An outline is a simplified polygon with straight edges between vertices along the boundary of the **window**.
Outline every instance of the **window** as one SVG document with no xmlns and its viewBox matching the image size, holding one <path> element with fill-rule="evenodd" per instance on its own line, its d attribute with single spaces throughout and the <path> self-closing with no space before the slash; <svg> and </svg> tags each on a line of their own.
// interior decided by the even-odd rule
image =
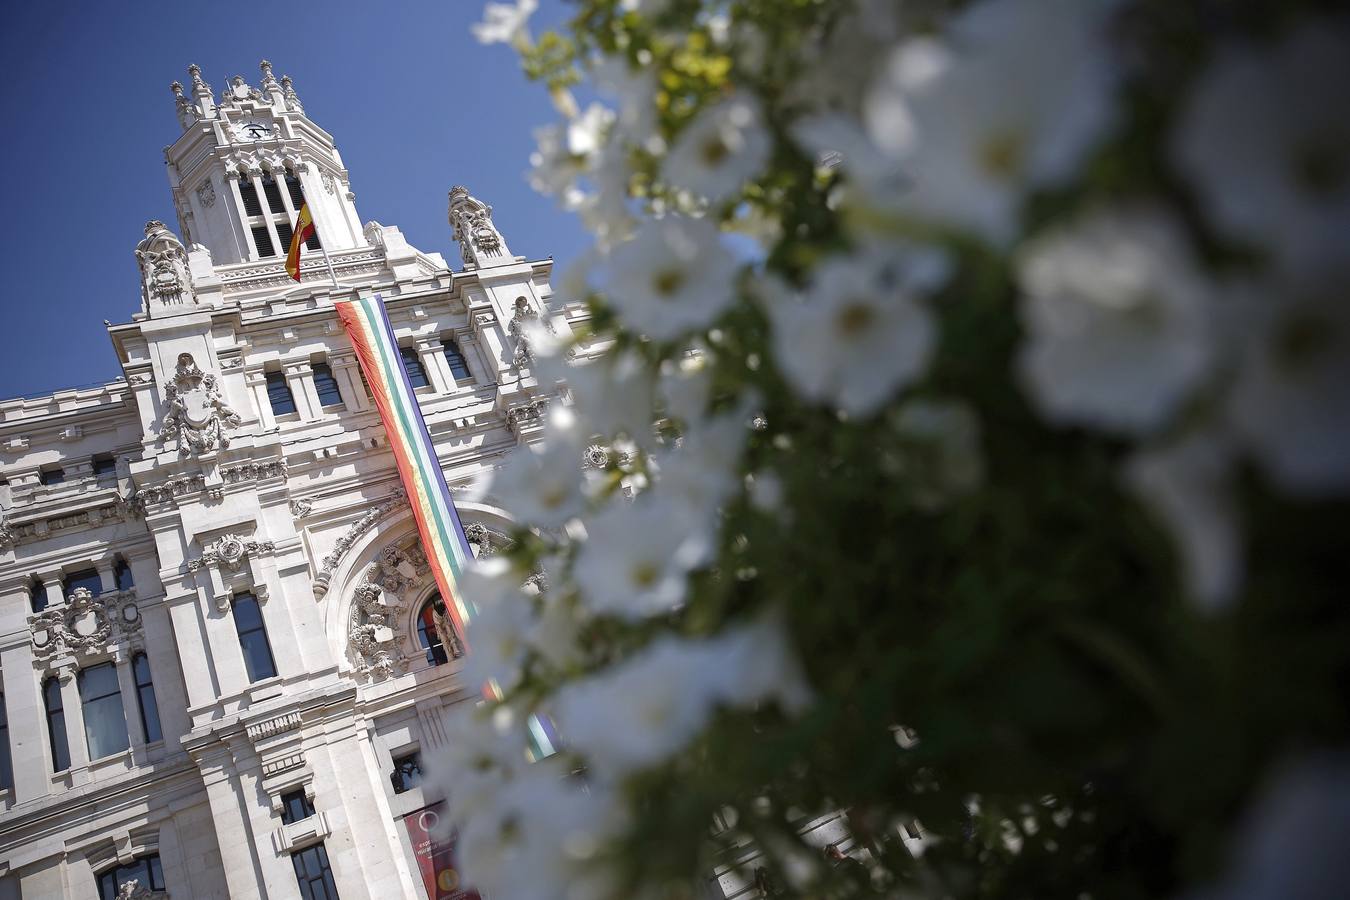
<svg viewBox="0 0 1350 900">
<path fill-rule="evenodd" d="M 114 572 L 115 583 L 117 591 L 123 591 L 128 590 L 134 587 L 134 582 L 130 568 L 123 558 L 119 557 L 115 561 Z"/>
<path fill-rule="evenodd" d="M 261 203 L 255 186 L 247 175 L 242 173 L 239 180 L 241 197 L 243 201 L 245 216 L 259 216 L 263 214 Z"/>
<path fill-rule="evenodd" d="M 141 721 L 146 742 L 151 743 L 162 739 L 162 734 L 148 656 L 142 652 L 134 655 L 132 659 L 132 667 L 136 688 Z"/>
<path fill-rule="evenodd" d="M 95 569 L 85 569 L 66 575 L 62 580 L 62 588 L 63 596 L 67 598 L 78 588 L 85 588 L 95 595 L 102 593 L 102 582 L 101 577 Z"/>
<path fill-rule="evenodd" d="M 70 768 L 70 762 L 60 684 L 57 677 L 53 676 L 44 681 L 43 694 L 47 723 L 53 770 L 57 772 Z"/>
<path fill-rule="evenodd" d="M 273 413 L 278 416 L 296 412 L 296 407 L 293 396 L 284 374 L 278 371 L 270 371 L 265 373 L 268 397 Z"/>
<path fill-rule="evenodd" d="M 31 577 L 28 581 L 28 586 L 30 601 L 30 606 L 33 613 L 39 613 L 46 609 L 48 604 L 48 597 L 45 585 L 37 577 Z"/>
<path fill-rule="evenodd" d="M 45 467 L 39 470 L 39 480 L 42 485 L 53 485 L 62 483 L 64 480 L 64 470 L 60 467 Z"/>
<path fill-rule="evenodd" d="M 90 760 L 97 759 L 126 750 L 128 746 L 128 735 L 116 669 L 114 663 L 105 663 L 82 669 L 77 677 Z"/>
<path fill-rule="evenodd" d="M 425 650 L 428 664 L 438 666 L 448 662 L 448 656 L 436 626 L 436 614 L 446 614 L 439 593 L 435 593 L 422 607 L 418 614 L 416 627 L 419 644 Z"/>
<path fill-rule="evenodd" d="M 304 202 L 303 192 L 301 182 L 294 172 L 286 168 L 284 179 L 293 205 L 297 212 L 298 212 Z"/>
<path fill-rule="evenodd" d="M 415 348 L 409 347 L 400 347 L 399 352 L 405 372 L 412 387 L 416 388 L 426 386 L 428 383 L 425 371 Z"/>
<path fill-rule="evenodd" d="M 454 340 L 447 340 L 444 344 L 444 353 L 453 377 L 457 380 L 466 379 L 471 377 L 466 360 Z"/>
<path fill-rule="evenodd" d="M 286 222 L 278 221 L 275 224 L 277 230 L 280 247 L 288 253 L 292 241 L 293 231 L 292 226 Z"/>
<path fill-rule="evenodd" d="M 8 732 L 7 713 L 3 693 L 0 693 L 0 789 L 13 789 L 13 780 L 12 763 Z"/>
<path fill-rule="evenodd" d="M 232 606 L 233 616 L 245 662 L 248 676 L 251 683 L 276 676 L 277 672 L 257 600 L 252 594 L 245 593 L 235 595 Z"/>
<path fill-rule="evenodd" d="M 123 885 L 133 880 L 152 892 L 164 892 L 166 889 L 159 855 L 155 853 L 136 858 L 132 863 L 115 867 L 98 875 L 98 890 L 100 900 L 115 900 L 119 891 Z"/>
<path fill-rule="evenodd" d="M 338 386 L 329 364 L 324 361 L 313 365 L 313 378 L 320 405 L 326 407 L 342 405 L 342 398 Z"/>
<path fill-rule="evenodd" d="M 272 257 L 276 254 L 269 230 L 266 225 L 258 225 L 251 228 L 258 254 L 260 258 Z"/>
<path fill-rule="evenodd" d="M 298 789 L 282 795 L 280 799 L 282 808 L 281 813 L 283 823 L 288 825 L 315 815 L 315 810 L 308 797 L 303 789 Z"/>
<path fill-rule="evenodd" d="M 391 783 L 396 794 L 402 793 L 420 785 L 423 780 L 420 765 L 420 753 L 415 752 L 394 758 L 394 769 L 391 775 Z"/>
<path fill-rule="evenodd" d="M 264 172 L 261 180 L 269 211 L 274 214 L 286 212 L 279 186 L 271 172 Z"/>
<path fill-rule="evenodd" d="M 93 457 L 92 462 L 92 468 L 93 474 L 96 478 L 115 477 L 116 473 L 116 461 L 112 454 L 100 454 Z"/>
<path fill-rule="evenodd" d="M 292 859 L 302 897 L 306 900 L 339 900 L 324 845 L 320 843 L 292 854 Z"/>
</svg>

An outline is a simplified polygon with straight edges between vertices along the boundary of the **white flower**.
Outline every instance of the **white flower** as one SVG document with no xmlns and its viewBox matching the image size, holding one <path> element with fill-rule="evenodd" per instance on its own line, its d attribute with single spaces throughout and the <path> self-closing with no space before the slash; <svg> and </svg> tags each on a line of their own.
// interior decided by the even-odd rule
<svg viewBox="0 0 1350 900">
<path fill-rule="evenodd" d="M 587 536 L 577 555 L 573 576 L 589 609 L 631 619 L 668 613 L 684 601 L 687 572 L 707 560 L 712 549 L 709 534 L 673 503 L 646 495 L 632 502 L 617 501 L 585 521 Z"/>
<path fill-rule="evenodd" d="M 703 416 L 708 404 L 712 377 L 711 367 L 702 351 L 681 357 L 678 362 L 668 361 L 662 364 L 659 386 L 664 401 L 663 410 L 666 415 L 684 422 L 692 422 Z"/>
<path fill-rule="evenodd" d="M 516 0 L 516 3 L 487 3 L 484 9 L 484 20 L 470 27 L 477 40 L 482 44 L 503 43 L 515 43 L 525 35 L 528 20 L 537 8 L 537 0 Z"/>
<path fill-rule="evenodd" d="M 979 421 L 970 405 L 957 401 L 917 398 L 908 401 L 895 412 L 892 422 L 905 439 L 905 452 L 896 460 L 906 476 L 912 500 L 921 510 L 937 510 L 955 495 L 966 493 L 977 487 L 982 478 L 984 469 L 980 446 Z"/>
<path fill-rule="evenodd" d="M 671 185 L 716 202 L 739 193 L 745 183 L 761 171 L 767 160 L 771 143 L 762 121 L 762 115 L 757 102 L 750 94 L 736 94 L 704 110 L 679 134 L 664 164 L 664 174 Z"/>
<path fill-rule="evenodd" d="M 1207 611 L 1222 608 L 1230 602 L 1240 584 L 1243 569 L 1241 537 L 1228 482 L 1233 454 L 1226 441 L 1213 434 L 1201 433 L 1175 445 L 1135 455 L 1126 468 L 1127 481 L 1167 524 L 1175 537 L 1187 589 L 1198 605 Z"/>
<path fill-rule="evenodd" d="M 747 625 L 735 627 L 707 642 L 708 662 L 706 667 L 713 683 L 712 694 L 719 701 L 730 706 L 751 706 L 767 700 L 775 700 L 789 713 L 801 713 L 812 699 L 812 693 L 781 623 L 776 618 L 764 618 Z"/>
<path fill-rule="evenodd" d="M 551 414 L 542 441 L 538 444 L 521 446 L 512 451 L 504 467 L 491 472 L 482 490 L 493 495 L 520 523 L 547 528 L 560 526 L 581 512 L 584 504 L 579 460 L 584 446 L 583 439 L 577 432 L 575 418 L 569 409 L 559 408 Z"/>
<path fill-rule="evenodd" d="M 708 657 L 702 644 L 663 636 L 635 657 L 585 680 L 576 682 L 561 690 L 556 707 L 558 720 L 567 744 L 583 753 L 591 761 L 596 775 L 603 780 L 618 779 L 632 771 L 658 764 L 692 740 L 703 729 L 715 701 L 707 668 Z"/>
<path fill-rule="evenodd" d="M 909 40 L 898 48 L 864 102 L 864 118 L 875 144 L 902 162 L 915 184 L 904 205 L 914 215 L 976 231 L 1000 245 L 1014 237 L 1021 200 L 1030 190 L 1064 183 L 1111 123 L 1115 111 L 1111 99 L 1116 74 L 1102 36 L 1105 16 L 1115 4 L 1109 0 L 995 0 L 972 5 L 953 21 L 945 44 L 926 38 Z"/>
<path fill-rule="evenodd" d="M 1344 86 L 1350 83 L 1350 30 L 1344 21 L 1310 21 L 1268 50 L 1238 45 L 1223 47 L 1195 87 L 1172 146 L 1174 163 L 1197 186 L 1207 211 L 1223 229 L 1240 238 L 1273 245 L 1282 260 L 1297 265 L 1343 259 L 1350 251 L 1350 118 L 1346 115 Z"/>
<path fill-rule="evenodd" d="M 446 714 L 446 734 L 451 737 L 442 747 L 425 757 L 428 774 L 446 795 L 451 821 L 460 824 L 490 812 L 503 788 L 527 768 L 527 736 L 519 720 L 507 709 L 499 709 L 492 715 L 470 703 L 463 703 Z"/>
<path fill-rule="evenodd" d="M 477 686 L 494 680 L 503 691 L 509 691 L 519 682 L 529 646 L 525 640 L 536 623 L 531 601 L 522 591 L 505 558 L 497 557 L 477 561 L 466 570 L 461 581 L 464 597 L 473 605 L 474 613 L 467 625 L 466 638 L 470 648 L 464 669 L 466 682 Z"/>
<path fill-rule="evenodd" d="M 1306 274 L 1295 282 L 1271 285 L 1245 328 L 1240 369 L 1227 401 L 1227 417 L 1249 451 L 1283 490 L 1302 495 L 1350 492 L 1350 304 L 1344 296 L 1350 267 L 1344 265 Z"/>
<path fill-rule="evenodd" d="M 628 326 L 657 340 L 668 340 L 711 323 L 734 299 L 735 260 L 721 242 L 719 230 L 708 220 L 672 216 L 643 223 L 630 241 L 614 248 L 610 261 L 607 300 Z"/>
<path fill-rule="evenodd" d="M 1017 363 L 1020 376 L 1041 410 L 1052 419 L 1129 432 L 1147 432 L 1166 423 L 1210 369 L 1215 357 L 1212 286 L 1191 260 L 1184 234 L 1164 213 L 1151 209 L 1101 211 L 1073 225 L 1038 239 L 1020 253 L 1017 278 L 1025 296 L 1021 311 L 1029 336 Z"/>
<path fill-rule="evenodd" d="M 653 419 L 653 376 L 643 361 L 631 353 L 609 353 L 597 360 L 568 367 L 564 373 L 570 392 L 575 400 L 579 431 L 589 437 L 597 435 L 608 438 L 623 434 L 641 446 L 647 446 L 652 442 Z"/>
<path fill-rule="evenodd" d="M 621 56 L 604 56 L 592 64 L 592 73 L 597 90 L 615 100 L 618 107 L 616 126 L 618 132 L 628 140 L 652 150 L 656 127 L 656 77 L 653 69 L 632 70 L 627 59 Z"/>
<path fill-rule="evenodd" d="M 936 276 L 940 258 L 934 255 L 905 257 L 882 250 L 849 256 L 835 256 L 818 266 L 803 297 L 767 297 L 778 367 L 791 386 L 807 400 L 831 404 L 857 416 L 867 416 L 877 411 L 899 389 L 915 380 L 924 372 L 935 344 L 936 326 L 932 317 L 915 296 L 916 289 Z"/>
<path fill-rule="evenodd" d="M 535 130 L 536 150 L 529 156 L 532 167 L 529 177 L 532 188 L 541 193 L 551 195 L 556 194 L 568 198 L 576 189 L 577 178 L 593 169 L 595 160 L 606 144 L 606 139 L 615 117 L 613 111 L 599 103 L 592 103 L 582 112 L 563 123 L 543 127 Z"/>
<path fill-rule="evenodd" d="M 739 465 L 748 433 L 747 415 L 740 410 L 714 417 L 690 419 L 678 446 L 655 461 L 662 495 L 681 511 L 681 517 L 711 531 L 715 529 L 717 513 L 728 497 L 739 491 L 742 482 L 738 476 Z"/>
</svg>

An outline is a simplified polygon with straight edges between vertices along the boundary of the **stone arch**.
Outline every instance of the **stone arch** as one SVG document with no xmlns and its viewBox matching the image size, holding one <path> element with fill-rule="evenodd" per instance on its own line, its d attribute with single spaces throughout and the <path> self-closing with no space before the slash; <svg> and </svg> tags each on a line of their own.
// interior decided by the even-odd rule
<svg viewBox="0 0 1350 900">
<path fill-rule="evenodd" d="M 411 510 L 403 505 L 380 518 L 351 543 L 331 573 L 327 589 L 320 602 L 325 606 L 323 619 L 326 636 L 343 673 L 362 682 L 380 681 L 426 667 L 423 651 L 416 638 L 416 616 L 423 602 L 437 588 L 419 541 Z M 491 555 L 504 547 L 509 520 L 503 510 L 477 503 L 458 503 L 458 508 L 475 556 Z"/>
</svg>

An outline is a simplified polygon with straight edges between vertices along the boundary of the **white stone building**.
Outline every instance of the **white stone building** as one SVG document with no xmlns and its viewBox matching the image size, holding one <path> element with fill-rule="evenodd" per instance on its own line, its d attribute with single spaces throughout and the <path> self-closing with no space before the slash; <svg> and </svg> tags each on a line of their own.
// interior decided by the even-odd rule
<svg viewBox="0 0 1350 900">
<path fill-rule="evenodd" d="M 435 596 L 385 436 L 332 303 L 357 289 L 382 292 L 449 484 L 458 490 L 536 431 L 549 394 L 532 379 L 518 326 L 536 315 L 565 337 L 585 310 L 550 308 L 550 262 L 513 257 L 488 208 L 457 186 L 450 194 L 450 220 L 463 268 L 410 246 L 396 227 L 361 223 L 334 138 L 307 117 L 288 77 L 278 81 L 265 61 L 257 89 L 238 76 L 217 96 L 192 66 L 189 88 L 173 85 L 182 133 L 165 152 L 179 233 L 152 221 L 135 251 L 143 279 L 141 300 L 111 301 L 109 334 L 124 375 L 102 386 L 0 402 L 0 900 L 140 896 L 187 898 L 427 897 L 406 818 L 432 802 L 418 784 L 417 755 L 446 741 L 445 708 L 477 694 L 458 677 L 457 653 L 428 628 Z M 306 251 L 299 285 L 282 268 L 301 198 L 307 199 L 341 287 L 334 289 L 320 252 Z M 505 518 L 489 504 L 460 502 L 467 530 L 481 552 L 501 538 Z"/>
</svg>

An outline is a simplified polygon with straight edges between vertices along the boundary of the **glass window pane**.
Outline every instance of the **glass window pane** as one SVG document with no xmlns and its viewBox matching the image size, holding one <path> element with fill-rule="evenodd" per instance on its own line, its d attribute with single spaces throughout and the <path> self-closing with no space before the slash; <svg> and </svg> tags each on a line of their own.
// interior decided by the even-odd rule
<svg viewBox="0 0 1350 900">
<path fill-rule="evenodd" d="M 50 677 L 44 684 L 43 690 L 44 700 L 47 715 L 48 735 L 54 771 L 62 771 L 70 767 L 70 762 L 60 685 L 57 677 Z"/>
<path fill-rule="evenodd" d="M 342 403 L 340 391 L 330 366 L 326 363 L 316 363 L 313 367 L 313 375 L 316 390 L 321 406 L 326 407 L 338 405 Z"/>
<path fill-rule="evenodd" d="M 117 590 L 121 591 L 131 589 L 135 585 L 129 565 L 123 560 L 119 558 L 116 563 L 114 571 Z"/>
<path fill-rule="evenodd" d="M 237 629 L 241 632 L 262 627 L 262 620 L 259 607 L 254 596 L 247 593 L 242 593 L 234 596 L 232 606 L 233 614 Z"/>
<path fill-rule="evenodd" d="M 151 890 L 161 891 L 165 889 L 161 861 L 157 854 L 148 858 L 149 868 L 150 886 Z"/>
<path fill-rule="evenodd" d="M 147 744 L 163 739 L 148 659 L 144 653 L 139 653 L 132 658 L 133 672 L 137 686 L 138 700 L 143 730 Z"/>
<path fill-rule="evenodd" d="M 422 387 L 428 384 L 425 371 L 415 348 L 409 347 L 401 347 L 399 351 L 403 366 L 412 387 Z"/>
<path fill-rule="evenodd" d="M 268 398 L 274 415 L 283 415 L 296 412 L 296 407 L 292 393 L 283 373 L 279 372 L 267 372 L 265 376 L 266 380 Z"/>
<path fill-rule="evenodd" d="M 68 598 L 74 590 L 81 588 L 88 589 L 93 595 L 99 595 L 102 591 L 102 580 L 96 569 L 85 569 L 66 575 L 62 580 L 63 597 Z"/>
<path fill-rule="evenodd" d="M 445 356 L 452 374 L 456 380 L 466 379 L 471 377 L 466 361 L 456 343 L 452 340 L 445 343 Z"/>
<path fill-rule="evenodd" d="M 11 789 L 13 785 L 12 763 L 8 729 L 7 714 L 4 695 L 0 692 L 0 789 Z"/>
<path fill-rule="evenodd" d="M 95 759 L 126 750 L 129 744 L 125 719 L 115 666 L 111 662 L 81 670 L 78 680 L 82 703 L 82 709 L 90 758 Z"/>
<path fill-rule="evenodd" d="M 435 608 L 440 599 L 438 592 L 425 603 L 419 613 L 417 623 L 417 635 L 419 643 L 426 652 L 426 657 L 428 664 L 438 666 L 448 662 L 448 656 L 435 625 Z"/>
</svg>

